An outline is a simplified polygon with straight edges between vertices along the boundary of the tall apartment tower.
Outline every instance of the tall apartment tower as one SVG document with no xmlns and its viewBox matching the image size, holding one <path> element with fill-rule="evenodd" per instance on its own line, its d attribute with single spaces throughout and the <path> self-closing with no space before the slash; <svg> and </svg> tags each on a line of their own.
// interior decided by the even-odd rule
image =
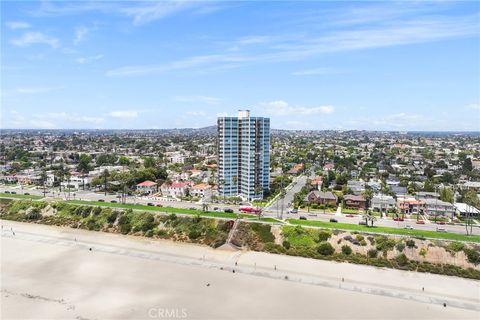
<svg viewBox="0 0 480 320">
<path fill-rule="evenodd" d="M 217 122 L 218 126 L 218 170 L 219 192 L 221 196 L 231 197 L 232 196 L 239 196 L 246 200 L 259 199 L 263 199 L 263 192 L 269 190 L 270 142 L 270 119 L 261 117 L 250 117 L 250 110 L 239 110 L 238 117 L 219 117 Z"/>
</svg>

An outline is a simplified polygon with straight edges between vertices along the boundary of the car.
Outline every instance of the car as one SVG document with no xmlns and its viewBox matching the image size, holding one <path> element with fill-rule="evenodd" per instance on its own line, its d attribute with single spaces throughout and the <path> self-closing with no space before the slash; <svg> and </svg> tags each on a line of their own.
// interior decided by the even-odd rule
<svg viewBox="0 0 480 320">
<path fill-rule="evenodd" d="M 436 224 L 441 225 L 445 225 L 445 222 L 443 221 L 437 221 Z"/>
<path fill-rule="evenodd" d="M 109 202 L 113 203 L 117 203 L 117 201 L 116 200 L 112 200 Z"/>
<path fill-rule="evenodd" d="M 146 204 L 148 205 L 146 206 L 154 206 L 154 204 L 150 202 Z"/>
<path fill-rule="evenodd" d="M 97 201 L 101 202 L 105 202 L 105 200 L 104 199 L 100 199 Z"/>
<path fill-rule="evenodd" d="M 357 224 L 366 226 L 367 225 L 365 221 L 361 221 Z"/>
<path fill-rule="evenodd" d="M 196 210 L 198 209 L 194 207 L 190 207 L 189 210 Z"/>
<path fill-rule="evenodd" d="M 404 229 L 414 230 L 413 229 L 413 227 L 407 225 L 407 226 L 404 227 Z"/>
<path fill-rule="evenodd" d="M 423 220 L 418 220 L 417 219 L 416 224 L 425 224 L 425 221 Z"/>
<path fill-rule="evenodd" d="M 304 216 L 300 216 L 299 219 L 302 220 L 306 220 L 308 219 Z"/>
<path fill-rule="evenodd" d="M 8 191 L 5 191 L 6 194 L 10 194 L 10 191 L 6 190 Z"/>
<path fill-rule="evenodd" d="M 160 204 L 156 204 L 157 207 L 162 207 L 164 206 Z"/>
<path fill-rule="evenodd" d="M 337 219 L 331 218 L 329 221 L 333 223 L 337 223 L 339 221 Z"/>
<path fill-rule="evenodd" d="M 446 233 L 447 232 L 446 229 L 442 228 L 437 228 L 436 231 L 438 232 L 442 232 Z"/>
<path fill-rule="evenodd" d="M 292 208 L 290 211 L 290 213 L 294 214 L 298 213 L 298 209 L 296 208 Z"/>
<path fill-rule="evenodd" d="M 25 191 L 24 195 L 30 195 L 30 193 L 26 192 Z"/>
<path fill-rule="evenodd" d="M 11 191 L 11 194 L 16 194 L 16 192 L 15 191 Z"/>
<path fill-rule="evenodd" d="M 351 214 L 347 214 L 346 217 L 347 217 L 351 218 L 355 216 Z"/>
<path fill-rule="evenodd" d="M 214 207 L 213 209 L 214 211 L 218 211 L 220 209 L 218 207 Z"/>
<path fill-rule="evenodd" d="M 396 221 L 404 221 L 404 218 L 398 217 L 394 217 L 393 220 Z"/>
<path fill-rule="evenodd" d="M 234 213 L 233 209 L 227 208 L 225 208 L 224 211 L 226 213 Z"/>
</svg>

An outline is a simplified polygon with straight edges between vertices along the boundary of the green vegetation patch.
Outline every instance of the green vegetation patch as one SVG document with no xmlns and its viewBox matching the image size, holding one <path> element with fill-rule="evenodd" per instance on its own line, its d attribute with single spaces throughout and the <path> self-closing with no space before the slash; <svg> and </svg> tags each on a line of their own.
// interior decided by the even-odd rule
<svg viewBox="0 0 480 320">
<path fill-rule="evenodd" d="M 368 233 L 381 233 L 404 236 L 429 238 L 444 239 L 448 240 L 465 241 L 476 242 L 480 243 L 480 235 L 466 235 L 454 233 L 441 233 L 433 231 L 401 229 L 397 228 L 375 226 L 373 227 L 367 227 L 363 225 L 340 223 L 333 223 L 329 222 L 308 220 L 290 219 L 286 220 L 291 224 L 327 228 L 354 231 L 358 231 Z"/>
</svg>

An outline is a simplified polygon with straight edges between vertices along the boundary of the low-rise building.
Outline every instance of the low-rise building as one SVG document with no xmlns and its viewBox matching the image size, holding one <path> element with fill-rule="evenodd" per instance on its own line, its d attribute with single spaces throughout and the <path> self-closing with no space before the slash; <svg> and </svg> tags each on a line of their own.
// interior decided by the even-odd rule
<svg viewBox="0 0 480 320">
<path fill-rule="evenodd" d="M 211 195 L 212 189 L 212 188 L 209 184 L 203 183 L 199 183 L 201 184 L 194 185 L 190 190 L 190 194 L 195 197 L 203 197 Z"/>
<path fill-rule="evenodd" d="M 174 198 L 187 196 L 190 186 L 188 183 L 184 182 L 172 182 L 171 184 L 167 183 L 163 183 L 161 186 L 161 192 L 163 196 L 168 197 L 174 197 Z"/>
<path fill-rule="evenodd" d="M 158 184 L 152 181 L 146 180 L 148 181 L 145 181 L 136 185 L 136 190 L 143 194 L 153 194 L 157 192 L 158 188 Z"/>
<path fill-rule="evenodd" d="M 333 206 L 336 206 L 337 202 L 338 199 L 336 195 L 331 192 L 313 191 L 312 191 L 306 196 L 304 201 L 311 204 L 321 204 Z"/>
<path fill-rule="evenodd" d="M 423 212 L 424 210 L 424 202 L 420 200 L 415 199 L 414 197 L 408 196 L 398 196 L 397 199 L 397 207 L 401 214 L 418 214 Z"/>
<path fill-rule="evenodd" d="M 452 203 L 447 202 L 437 199 L 425 199 L 423 200 L 424 206 L 424 213 L 430 216 L 444 216 L 453 217 L 455 213 L 455 208 Z"/>
<path fill-rule="evenodd" d="M 458 215 L 462 217 L 473 216 L 477 217 L 480 216 L 480 210 L 472 206 L 465 203 L 455 203 L 454 205 L 457 216 Z"/>
<path fill-rule="evenodd" d="M 372 197 L 370 204 L 371 209 L 377 211 L 381 212 L 385 212 L 391 209 L 396 207 L 396 202 L 395 200 L 392 196 L 380 194 Z"/>
<path fill-rule="evenodd" d="M 345 195 L 344 198 L 344 208 L 355 209 L 359 210 L 357 209 L 365 210 L 366 208 L 366 199 L 361 195 Z"/>
</svg>

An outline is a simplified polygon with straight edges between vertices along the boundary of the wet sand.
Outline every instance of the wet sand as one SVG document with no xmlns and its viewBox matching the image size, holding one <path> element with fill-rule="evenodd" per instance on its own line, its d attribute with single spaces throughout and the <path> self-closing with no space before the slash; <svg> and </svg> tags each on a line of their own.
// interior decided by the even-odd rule
<svg viewBox="0 0 480 320">
<path fill-rule="evenodd" d="M 253 319 L 480 319 L 480 281 L 333 262 L 253 252 L 241 252 L 217 250 L 202 246 L 80 230 L 1 221 L 3 225 L 1 244 L 1 319 Z"/>
</svg>

